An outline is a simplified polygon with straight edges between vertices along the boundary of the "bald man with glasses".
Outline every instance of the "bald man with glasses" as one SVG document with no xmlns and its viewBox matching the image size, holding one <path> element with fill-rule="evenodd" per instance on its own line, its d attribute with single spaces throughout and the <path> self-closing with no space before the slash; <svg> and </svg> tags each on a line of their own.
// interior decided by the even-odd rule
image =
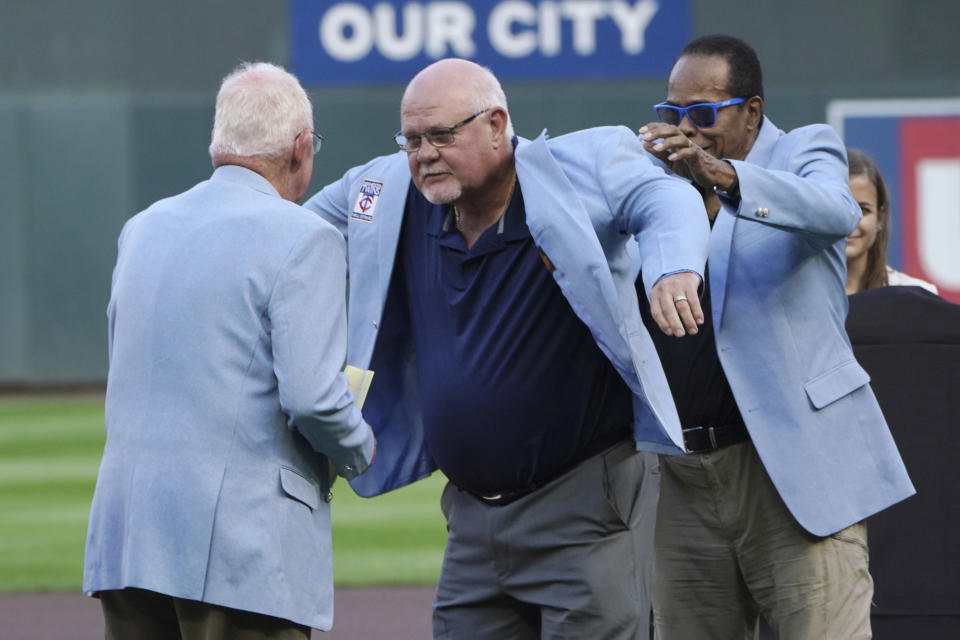
<svg viewBox="0 0 960 640">
<path fill-rule="evenodd" d="M 697 302 L 708 229 L 702 201 L 690 186 L 655 167 L 632 132 L 620 126 L 531 141 L 515 137 L 500 84 L 490 72 L 469 61 L 449 59 L 428 66 L 409 83 L 402 100 L 399 151 L 352 170 L 306 203 L 347 236 L 350 277 L 348 363 L 377 372 L 363 410 L 377 431 L 380 455 L 367 478 L 352 485 L 362 495 L 382 494 L 442 469 L 449 481 L 440 503 L 450 531 L 434 604 L 434 637 L 452 639 L 645 638 L 648 631 L 653 516 L 657 497 L 656 457 L 647 452 L 680 451 L 679 425 L 659 362 L 640 318 L 634 283 L 640 254 L 648 280 L 645 289 L 661 329 L 677 336 L 696 331 L 700 318 Z M 672 300 L 686 295 L 692 305 L 679 310 Z"/>
<path fill-rule="evenodd" d="M 673 173 L 690 181 L 702 196 L 712 228 L 703 310 L 706 321 L 697 335 L 674 339 L 653 335 L 682 421 L 686 456 L 661 456 L 661 494 L 656 525 L 654 599 L 657 634 L 663 640 L 729 640 L 752 637 L 761 614 L 782 640 L 870 638 L 871 581 L 863 519 L 913 494 L 913 488 L 863 369 L 854 358 L 843 324 L 847 312 L 845 238 L 858 224 L 861 211 L 849 192 L 845 150 L 834 130 L 815 124 L 785 134 L 765 116 L 761 72 L 756 53 L 745 42 L 728 36 L 706 36 L 684 47 L 669 76 L 666 101 L 653 107 L 659 120 L 640 129 L 645 148 Z M 655 315 L 643 310 L 650 324 Z"/>
</svg>

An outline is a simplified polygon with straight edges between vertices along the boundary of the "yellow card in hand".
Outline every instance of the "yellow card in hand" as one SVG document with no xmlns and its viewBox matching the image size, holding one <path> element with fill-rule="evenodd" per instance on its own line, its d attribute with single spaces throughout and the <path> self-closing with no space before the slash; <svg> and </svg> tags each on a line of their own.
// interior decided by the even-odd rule
<svg viewBox="0 0 960 640">
<path fill-rule="evenodd" d="M 350 390 L 354 397 L 354 402 L 357 407 L 362 409 L 364 403 L 371 384 L 374 373 L 372 370 L 366 370 L 355 367 L 351 365 L 346 365 L 344 371 L 347 377 Z"/>
</svg>

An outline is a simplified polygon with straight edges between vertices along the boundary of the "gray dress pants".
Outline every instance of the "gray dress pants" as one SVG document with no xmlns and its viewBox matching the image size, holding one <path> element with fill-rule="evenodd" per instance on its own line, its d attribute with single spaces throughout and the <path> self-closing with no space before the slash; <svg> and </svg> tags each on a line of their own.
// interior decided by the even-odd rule
<svg viewBox="0 0 960 640">
<path fill-rule="evenodd" d="M 448 483 L 441 500 L 449 534 L 434 604 L 433 630 L 435 639 L 453 640 L 576 639 L 582 640 L 647 639 L 649 632 L 653 532 L 658 493 L 658 465 L 656 455 L 635 452 L 633 440 L 622 442 L 584 461 L 571 470 L 529 494 L 505 506 L 489 505 Z"/>
</svg>

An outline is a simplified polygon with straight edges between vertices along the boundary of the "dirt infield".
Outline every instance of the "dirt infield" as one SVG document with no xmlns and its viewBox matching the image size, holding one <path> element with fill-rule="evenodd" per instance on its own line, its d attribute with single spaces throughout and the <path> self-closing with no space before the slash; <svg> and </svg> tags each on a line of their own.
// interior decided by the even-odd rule
<svg viewBox="0 0 960 640">
<path fill-rule="evenodd" d="M 335 593 L 335 618 L 334 631 L 327 633 L 313 631 L 313 640 L 425 640 L 431 637 L 431 613 L 432 587 L 382 587 L 378 588 L 338 588 Z M 102 640 L 104 631 L 98 601 L 80 594 L 0 594 L 0 637 L 4 640 Z"/>
</svg>

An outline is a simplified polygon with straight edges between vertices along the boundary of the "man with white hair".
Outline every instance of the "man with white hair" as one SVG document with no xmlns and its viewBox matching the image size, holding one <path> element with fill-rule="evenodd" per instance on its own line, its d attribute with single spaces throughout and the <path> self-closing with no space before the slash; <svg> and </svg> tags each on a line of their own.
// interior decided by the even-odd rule
<svg viewBox="0 0 960 640">
<path fill-rule="evenodd" d="M 514 137 L 503 91 L 491 72 L 467 60 L 447 59 L 425 68 L 408 84 L 401 105 L 400 151 L 352 170 L 306 203 L 348 236 L 350 278 L 348 363 L 377 371 L 364 409 L 378 430 L 382 453 L 376 468 L 352 484 L 361 495 L 375 495 L 419 479 L 438 468 L 450 479 L 440 503 L 450 532 L 434 604 L 434 636 L 448 639 L 643 638 L 648 633 L 651 547 L 658 488 L 655 457 L 635 450 L 680 452 L 680 427 L 660 363 L 640 318 L 633 281 L 637 273 L 637 248 L 661 328 L 677 336 L 696 329 L 701 317 L 697 303 L 709 232 L 701 200 L 690 186 L 654 167 L 636 138 L 626 127 L 597 128 L 551 139 L 523 140 Z M 674 299 L 690 299 L 678 312 Z"/>
<path fill-rule="evenodd" d="M 309 638 L 310 628 L 329 629 L 333 621 L 329 489 L 337 473 L 351 479 L 366 469 L 373 457 L 374 435 L 355 406 L 342 370 L 346 348 L 344 239 L 333 227 L 295 204 L 307 188 L 321 137 L 313 131 L 312 106 L 296 78 L 275 65 L 245 63 L 224 79 L 218 97 L 210 152 L 215 170 L 210 179 L 177 196 L 162 200 L 127 221 L 121 233 L 108 310 L 109 370 L 105 411 L 107 438 L 90 515 L 83 589 L 101 600 L 108 638 L 206 639 Z"/>
</svg>

